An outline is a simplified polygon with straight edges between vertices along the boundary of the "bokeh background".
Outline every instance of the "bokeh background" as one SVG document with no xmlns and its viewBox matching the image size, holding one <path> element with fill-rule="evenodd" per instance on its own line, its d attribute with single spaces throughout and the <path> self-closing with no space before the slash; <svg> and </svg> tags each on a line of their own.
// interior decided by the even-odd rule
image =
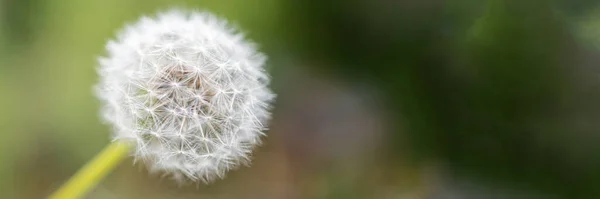
<svg viewBox="0 0 600 199">
<path fill-rule="evenodd" d="M 593 0 L 454 0 L 265 0 L 173 1 L 151 0 L 0 0 L 0 198 L 44 198 L 57 188 L 110 141 L 109 128 L 101 123 L 98 116 L 99 103 L 91 91 L 98 79 L 95 72 L 97 57 L 104 55 L 104 45 L 125 24 L 135 22 L 138 17 L 174 7 L 212 11 L 238 25 L 269 57 L 268 68 L 273 78 L 272 86 L 278 96 L 270 129 L 264 143 L 254 154 L 252 166 L 231 172 L 227 178 L 210 185 L 198 184 L 181 185 L 156 174 L 149 174 L 143 165 L 127 160 L 90 193 L 86 198 L 261 198 L 391 198 L 395 199 L 532 198 L 600 198 L 600 36 L 600 4 Z"/>
</svg>

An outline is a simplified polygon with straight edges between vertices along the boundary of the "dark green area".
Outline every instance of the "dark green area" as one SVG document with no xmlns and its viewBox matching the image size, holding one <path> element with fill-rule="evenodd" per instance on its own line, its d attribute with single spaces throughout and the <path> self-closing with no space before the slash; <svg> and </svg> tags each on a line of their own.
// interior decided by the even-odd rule
<svg viewBox="0 0 600 199">
<path fill-rule="evenodd" d="M 389 144 L 398 148 L 388 154 L 392 157 L 405 153 L 404 139 L 408 138 L 412 155 L 417 163 L 432 159 L 440 159 L 446 162 L 458 176 L 465 175 L 510 187 L 537 189 L 559 194 L 567 198 L 600 198 L 600 145 L 598 121 L 600 82 L 594 74 L 598 74 L 597 49 L 591 49 L 580 39 L 571 19 L 587 15 L 597 3 L 593 1 L 532 1 L 510 0 L 464 1 L 399 1 L 294 1 L 288 5 L 289 17 L 299 24 L 289 37 L 304 60 L 310 60 L 328 66 L 349 81 L 368 79 L 384 91 L 388 105 L 400 121 L 407 124 L 407 136 L 399 129 L 396 138 Z"/>
</svg>

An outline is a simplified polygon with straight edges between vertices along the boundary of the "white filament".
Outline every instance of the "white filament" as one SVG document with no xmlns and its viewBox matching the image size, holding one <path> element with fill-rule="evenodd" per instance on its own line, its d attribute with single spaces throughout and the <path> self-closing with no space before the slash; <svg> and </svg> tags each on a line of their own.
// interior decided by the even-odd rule
<svg viewBox="0 0 600 199">
<path fill-rule="evenodd" d="M 265 56 L 257 51 L 252 43 L 246 41 L 242 35 L 229 27 L 226 22 L 207 12 L 185 12 L 173 10 L 160 14 L 155 18 L 144 17 L 138 22 L 125 28 L 119 35 L 116 41 L 110 41 L 107 46 L 108 56 L 100 59 L 100 82 L 97 86 L 97 94 L 103 104 L 102 111 L 103 119 L 114 127 L 114 140 L 125 140 L 135 143 L 134 157 L 147 163 L 152 170 L 165 171 L 177 179 L 188 179 L 208 183 L 218 178 L 223 178 L 226 172 L 249 162 L 249 156 L 255 146 L 259 144 L 270 115 L 269 106 L 275 95 L 268 89 L 269 79 L 263 68 Z"/>
</svg>

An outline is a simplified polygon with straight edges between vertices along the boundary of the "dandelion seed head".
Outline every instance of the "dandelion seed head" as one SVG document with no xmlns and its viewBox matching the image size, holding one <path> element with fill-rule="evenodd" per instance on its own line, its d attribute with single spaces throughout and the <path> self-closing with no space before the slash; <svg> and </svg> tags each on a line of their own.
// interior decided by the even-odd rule
<svg viewBox="0 0 600 199">
<path fill-rule="evenodd" d="M 107 43 L 107 56 L 99 59 L 100 65 L 98 71 L 101 81 L 96 87 L 98 97 L 102 104 L 101 112 L 104 120 L 113 126 L 114 139 L 128 141 L 135 145 L 134 157 L 148 164 L 151 170 L 164 172 L 177 179 L 186 179 L 208 183 L 216 179 L 224 177 L 227 171 L 249 163 L 249 157 L 254 147 L 258 145 L 270 116 L 270 104 L 275 96 L 268 88 L 269 78 L 263 68 L 265 56 L 257 51 L 253 44 L 245 40 L 241 34 L 232 28 L 223 20 L 207 12 L 190 12 L 174 10 L 158 14 L 155 18 L 144 17 L 134 24 L 127 26 L 118 36 L 116 40 Z"/>
</svg>

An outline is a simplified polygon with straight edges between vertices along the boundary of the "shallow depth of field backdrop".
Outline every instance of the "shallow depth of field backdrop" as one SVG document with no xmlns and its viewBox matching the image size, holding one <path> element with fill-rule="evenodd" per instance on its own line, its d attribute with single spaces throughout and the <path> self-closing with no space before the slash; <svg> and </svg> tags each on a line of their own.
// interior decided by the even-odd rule
<svg viewBox="0 0 600 199">
<path fill-rule="evenodd" d="M 233 22 L 269 56 L 268 68 L 273 78 L 272 87 L 278 95 L 271 124 L 263 145 L 255 151 L 251 167 L 243 167 L 211 185 L 198 184 L 180 185 L 157 174 L 149 174 L 143 165 L 126 160 L 86 198 L 405 198 L 600 198 L 600 33 L 600 4 L 592 0 L 546 0 L 534 1 L 512 0 L 371 0 L 258 0 L 180 1 L 134 0 L 0 0 L 0 198 L 45 198 L 110 141 L 109 127 L 101 123 L 98 114 L 99 104 L 91 90 L 98 79 L 95 71 L 97 57 L 104 55 L 104 45 L 124 25 L 135 21 L 141 16 L 172 8 L 208 10 Z"/>
</svg>

